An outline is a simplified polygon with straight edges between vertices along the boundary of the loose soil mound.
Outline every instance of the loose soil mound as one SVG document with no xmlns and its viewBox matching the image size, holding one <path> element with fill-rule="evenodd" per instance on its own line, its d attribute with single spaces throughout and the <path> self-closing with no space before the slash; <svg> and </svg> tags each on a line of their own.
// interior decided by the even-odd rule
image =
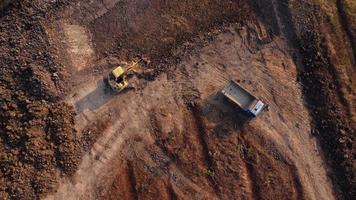
<svg viewBox="0 0 356 200">
<path fill-rule="evenodd" d="M 279 7 L 284 16 L 284 22 L 289 29 L 288 35 L 291 43 L 299 50 L 301 60 L 303 65 L 299 70 L 299 80 L 302 85 L 305 100 L 310 112 L 313 127 L 312 132 L 320 141 L 329 165 L 332 169 L 332 173 L 328 174 L 332 177 L 338 198 L 343 199 L 353 199 L 356 194 L 356 173 L 355 162 L 356 148 L 354 112 L 353 104 L 355 92 L 354 72 L 353 67 L 354 46 L 353 25 L 355 19 L 351 11 L 355 9 L 353 5 L 350 1 L 337 1 L 333 2 L 319 1 L 310 1 L 302 2 L 292 1 L 285 4 L 280 4 Z M 259 0 L 256 7 L 263 10 L 262 6 L 270 1 Z M 275 24 L 266 20 L 266 21 L 272 28 Z M 258 10 L 259 13 L 266 14 L 262 11 Z"/>
<path fill-rule="evenodd" d="M 52 4 L 41 1 L 28 1 L 24 0 L 1 13 L 0 34 L 0 128 L 0 199 L 36 199 L 56 188 L 58 176 L 58 168 L 63 175 L 69 175 L 74 172 L 79 161 L 80 150 L 73 126 L 74 109 L 63 103 L 56 103 L 60 93 L 61 81 L 61 67 L 55 64 L 49 52 L 45 33 L 40 23 L 48 10 L 56 10 L 61 3 Z"/>
<path fill-rule="evenodd" d="M 326 156 L 330 165 L 334 169 L 332 175 L 336 188 L 340 198 L 351 199 L 356 196 L 356 171 L 354 158 L 356 154 L 355 126 L 349 106 L 350 99 L 345 99 L 347 96 L 342 91 L 341 86 L 345 81 L 340 78 L 339 72 L 340 68 L 347 69 L 347 65 L 340 67 L 336 59 L 335 61 L 327 43 L 337 43 L 340 41 L 328 41 L 325 36 L 328 35 L 323 27 L 327 26 L 327 23 L 319 25 L 319 22 L 325 19 L 329 13 L 323 13 L 322 9 L 305 9 L 305 5 L 301 4 L 293 4 L 294 25 L 296 30 L 296 42 L 300 48 L 300 52 L 303 58 L 304 69 L 300 71 L 300 81 L 302 82 L 305 99 L 309 106 L 313 120 L 313 132 L 320 140 Z M 342 31 L 336 28 L 336 34 Z M 338 56 L 343 55 L 340 49 Z M 347 91 L 352 94 L 353 89 Z M 343 59 L 350 59 L 346 57 Z"/>
</svg>

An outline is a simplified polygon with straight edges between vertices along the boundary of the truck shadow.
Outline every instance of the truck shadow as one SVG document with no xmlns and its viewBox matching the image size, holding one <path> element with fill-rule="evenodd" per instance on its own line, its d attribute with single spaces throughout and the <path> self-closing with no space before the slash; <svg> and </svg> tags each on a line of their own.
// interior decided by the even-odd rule
<svg viewBox="0 0 356 200">
<path fill-rule="evenodd" d="M 216 126 L 213 131 L 220 136 L 223 136 L 229 134 L 228 130 L 240 130 L 251 121 L 253 117 L 240 108 L 229 101 L 221 92 L 216 92 L 218 93 L 213 94 L 203 101 L 201 108 L 201 113 L 208 121 L 213 122 Z"/>
</svg>

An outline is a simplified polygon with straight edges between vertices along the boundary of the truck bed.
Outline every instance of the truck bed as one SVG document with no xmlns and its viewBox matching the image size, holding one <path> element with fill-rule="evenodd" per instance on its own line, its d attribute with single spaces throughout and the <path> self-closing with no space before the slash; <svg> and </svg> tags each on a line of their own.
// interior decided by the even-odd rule
<svg viewBox="0 0 356 200">
<path fill-rule="evenodd" d="M 230 82 L 222 91 L 223 94 L 229 99 L 238 105 L 243 109 L 248 109 L 249 107 L 256 99 L 255 97 L 251 95 L 251 94 L 241 87 L 234 81 L 230 81 Z"/>
</svg>

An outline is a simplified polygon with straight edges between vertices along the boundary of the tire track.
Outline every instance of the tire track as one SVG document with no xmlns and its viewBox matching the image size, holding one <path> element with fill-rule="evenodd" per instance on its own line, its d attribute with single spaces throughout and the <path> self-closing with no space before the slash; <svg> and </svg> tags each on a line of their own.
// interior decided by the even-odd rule
<svg viewBox="0 0 356 200">
<path fill-rule="evenodd" d="M 192 113 L 198 130 L 198 138 L 203 150 L 203 153 L 206 164 L 209 171 L 210 172 L 214 173 L 214 168 L 213 164 L 214 162 L 212 157 L 210 154 L 208 145 L 206 141 L 206 133 L 200 114 L 200 108 L 195 104 L 193 105 L 189 104 L 188 107 L 188 111 L 189 109 Z M 211 176 L 207 175 L 210 182 L 213 188 L 217 195 L 220 195 L 221 193 L 220 189 L 216 181 L 213 176 Z"/>
<path fill-rule="evenodd" d="M 250 186 L 252 190 L 250 191 L 252 192 L 251 196 L 256 200 L 263 199 L 260 192 L 258 183 L 255 177 L 254 172 L 253 165 L 251 163 L 247 162 L 245 162 L 245 166 L 247 170 L 248 177 L 250 181 Z"/>
<path fill-rule="evenodd" d="M 177 195 L 173 189 L 172 185 L 171 183 L 168 187 L 167 185 L 167 192 L 169 195 L 169 200 L 178 200 L 178 196 Z"/>
<path fill-rule="evenodd" d="M 128 161 L 127 164 L 127 174 L 128 176 L 131 189 L 131 190 L 133 197 L 134 200 L 138 200 L 139 198 L 139 197 L 136 186 L 137 186 L 136 176 L 135 178 L 135 176 L 133 167 L 131 161 Z"/>
</svg>

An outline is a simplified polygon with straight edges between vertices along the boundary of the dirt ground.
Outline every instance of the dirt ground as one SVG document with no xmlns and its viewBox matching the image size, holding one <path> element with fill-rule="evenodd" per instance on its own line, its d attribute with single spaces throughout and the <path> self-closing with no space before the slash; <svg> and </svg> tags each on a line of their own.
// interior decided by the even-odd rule
<svg viewBox="0 0 356 200">
<path fill-rule="evenodd" d="M 0 177 L 3 183 L 0 187 L 1 197 L 13 199 L 222 199 L 348 199 L 355 193 L 355 145 L 354 134 L 355 126 L 354 39 L 352 35 L 354 21 L 349 12 L 338 12 L 348 4 L 309 2 L 309 8 L 317 9 L 319 14 L 313 17 L 325 20 L 319 27 L 309 17 L 312 12 L 294 1 L 282 3 L 274 0 L 261 0 L 252 2 L 207 0 L 192 1 L 96 0 L 85 2 L 76 0 L 69 2 L 49 2 L 35 12 L 28 0 L 10 6 L 1 17 L 3 23 L 0 38 L 3 42 L 1 58 L 6 70 L 1 73 L 1 101 L 8 102 L 2 108 L 0 131 L 6 134 L 1 138 Z M 250 119 L 224 98 L 220 92 L 229 80 L 235 80 L 269 105 L 268 109 L 255 119 Z M 119 94 L 113 93 L 102 80 L 116 65 L 124 65 L 134 60 L 138 61 L 143 68 L 152 69 L 151 73 L 132 77 L 129 81 L 135 87 Z M 10 126 L 19 127 L 30 118 L 32 123 L 24 126 L 29 134 L 11 140 L 7 137 L 17 136 L 23 130 L 12 130 Z M 24 37 L 18 45 L 6 30 L 21 29 L 18 38 Z M 26 49 L 43 51 L 46 56 L 38 62 Z M 18 60 L 22 61 L 21 74 L 10 66 Z M 21 21 L 20 11 L 25 10 L 32 23 Z M 11 46 L 18 48 L 29 41 L 24 50 L 12 52 Z M 323 10 L 334 10 L 336 15 L 324 16 Z M 36 163 L 33 156 L 39 153 L 43 162 Z M 18 98 L 14 93 L 15 89 L 25 93 Z M 8 165 L 9 154 L 15 161 Z M 348 38 L 343 44 L 336 38 Z M 16 26 L 9 25 L 13 19 L 17 20 Z M 26 197 L 24 191 L 30 191 L 32 196 Z M 343 50 L 335 52 L 336 44 Z M 334 32 L 329 31 L 335 26 L 339 28 Z M 20 110 L 14 115 L 10 109 Z M 9 190 L 14 182 L 15 190 Z M 32 33 L 38 33 L 35 40 Z M 38 177 L 42 172 L 46 177 Z M 10 104 L 16 98 L 15 105 Z"/>
<path fill-rule="evenodd" d="M 105 93 L 105 85 L 101 83 L 103 74 L 80 76 L 86 81 L 73 90 L 76 95 L 68 99 L 82 112 L 77 117 L 80 127 L 89 126 L 99 120 L 104 120 L 114 124 L 107 127 L 88 155 L 85 156 L 83 162 L 74 178 L 74 183 L 63 183 L 58 191 L 58 195 L 73 199 L 86 198 L 103 198 L 102 194 L 95 194 L 97 185 L 116 185 L 115 176 L 120 180 L 121 174 L 116 174 L 110 163 L 115 159 L 122 159 L 131 166 L 135 177 L 143 182 L 133 186 L 138 190 L 146 184 L 147 190 L 153 190 L 152 194 L 139 191 L 135 194 L 144 199 L 164 198 L 160 186 L 155 184 L 170 185 L 172 192 L 180 198 L 190 199 L 196 195 L 203 199 L 221 198 L 226 199 L 262 197 L 268 192 L 272 195 L 280 195 L 277 199 L 283 199 L 288 195 L 291 199 L 304 198 L 318 199 L 321 193 L 325 199 L 332 199 L 331 187 L 324 170 L 315 139 L 310 138 L 310 129 L 305 108 L 302 104 L 301 92 L 296 79 L 292 81 L 290 77 L 296 76 L 296 67 L 286 51 L 285 43 L 277 38 L 256 50 L 248 41 L 253 37 L 258 38 L 255 31 L 261 31 L 261 37 L 269 37 L 263 36 L 264 28 L 255 26 L 237 26 L 223 28 L 212 42 L 198 51 L 195 56 L 190 56 L 171 68 L 176 68 L 160 74 L 153 82 L 142 80 L 142 86 L 136 91 L 129 91 L 122 95 L 113 96 Z M 232 78 L 240 81 L 245 86 L 270 103 L 270 111 L 259 118 L 249 122 L 240 121 L 245 116 L 236 116 L 234 107 L 221 97 L 218 92 Z M 156 176 L 168 182 L 149 183 Z M 112 197 L 120 194 L 120 187 L 118 191 L 108 191 Z M 96 179 L 106 173 L 102 183 Z M 154 172 L 146 171 L 142 168 L 151 167 Z M 226 179 L 233 185 L 225 185 Z M 163 171 L 155 175 L 156 170 Z M 271 187 L 276 191 L 269 191 Z"/>
</svg>

